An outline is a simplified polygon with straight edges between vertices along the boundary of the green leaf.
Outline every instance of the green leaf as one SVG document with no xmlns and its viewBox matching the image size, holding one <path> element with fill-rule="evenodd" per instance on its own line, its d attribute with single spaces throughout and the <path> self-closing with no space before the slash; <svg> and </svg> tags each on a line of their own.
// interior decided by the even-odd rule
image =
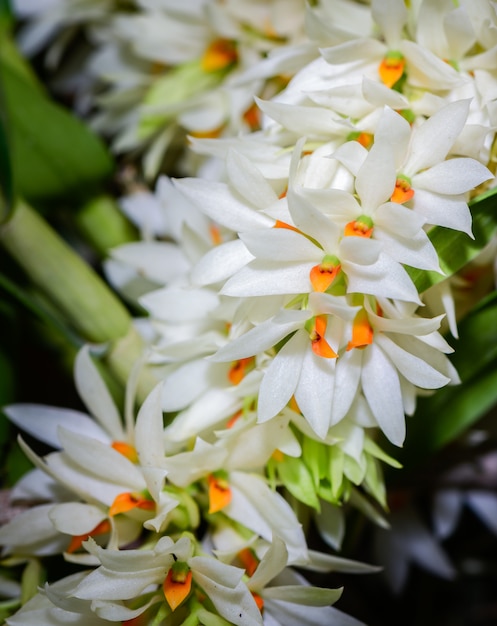
<svg viewBox="0 0 497 626">
<path fill-rule="evenodd" d="M 434 227 L 427 233 L 439 256 L 441 269 L 445 272 L 446 277 L 436 272 L 431 272 L 405 267 L 420 293 L 449 276 L 455 273 L 476 257 L 481 250 L 490 242 L 497 232 L 497 188 L 493 188 L 475 198 L 470 204 L 473 220 L 473 227 L 474 241 L 467 234 L 441 227 Z"/>
<path fill-rule="evenodd" d="M 12 11 L 9 0 L 0 0 L 0 36 L 3 36 L 11 27 L 13 23 L 13 16 Z"/>
<path fill-rule="evenodd" d="M 14 192 L 10 152 L 10 144 L 7 130 L 6 107 L 4 100 L 2 91 L 0 89 L 0 224 L 7 220 L 10 216 L 14 203 Z"/>
<path fill-rule="evenodd" d="M 416 464 L 428 455 L 451 442 L 486 414 L 497 402 L 497 292 L 494 292 L 459 324 L 459 339 L 452 342 L 455 350 L 451 360 L 458 371 L 462 381 L 460 385 L 445 387 L 429 397 L 419 398 L 415 415 L 408 420 L 408 433 L 404 449 L 396 455 L 405 464 Z"/>
<path fill-rule="evenodd" d="M 54 196 L 68 195 L 76 192 L 87 194 L 93 193 L 104 178 L 110 175 L 113 167 L 113 162 L 102 142 L 88 129 L 86 125 L 60 106 L 49 99 L 14 66 L 1 60 L 0 71 L 0 85 L 6 105 L 6 115 L 10 136 L 10 157 L 16 191 L 21 195 L 31 200 L 42 200 Z"/>
<path fill-rule="evenodd" d="M 300 501 L 309 506 L 319 510 L 319 502 L 316 493 L 313 479 L 309 471 L 301 459 L 293 458 L 295 457 L 285 456 L 284 460 L 276 464 L 280 479 L 284 485 L 292 495 Z"/>
</svg>

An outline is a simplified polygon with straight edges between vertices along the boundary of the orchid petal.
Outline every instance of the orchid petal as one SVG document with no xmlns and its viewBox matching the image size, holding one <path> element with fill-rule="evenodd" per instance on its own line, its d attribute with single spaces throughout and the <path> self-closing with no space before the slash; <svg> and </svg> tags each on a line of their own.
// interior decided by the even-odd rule
<svg viewBox="0 0 497 626">
<path fill-rule="evenodd" d="M 84 346 L 78 353 L 75 360 L 74 369 L 75 385 L 81 398 L 89 410 L 91 414 L 95 416 L 100 423 L 114 440 L 124 440 L 125 436 L 120 415 L 114 401 L 91 358 L 88 346 Z M 87 432 L 84 434 L 91 434 Z"/>
</svg>

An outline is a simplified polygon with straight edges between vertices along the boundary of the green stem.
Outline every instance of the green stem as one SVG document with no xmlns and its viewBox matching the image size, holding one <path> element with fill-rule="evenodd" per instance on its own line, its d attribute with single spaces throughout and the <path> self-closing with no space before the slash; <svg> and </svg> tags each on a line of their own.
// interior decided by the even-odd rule
<svg viewBox="0 0 497 626">
<path fill-rule="evenodd" d="M 144 343 L 132 324 L 131 315 L 123 304 L 94 270 L 50 227 L 46 221 L 25 203 L 19 202 L 9 221 L 0 227 L 0 242 L 17 263 L 23 268 L 32 283 L 61 314 L 62 318 L 86 341 L 94 343 L 105 343 L 109 346 L 102 360 L 115 378 L 124 386 L 127 382 L 133 364 L 143 355 Z M 152 372 L 145 367 L 137 384 L 137 400 L 142 401 L 157 381 Z"/>
<path fill-rule="evenodd" d="M 131 324 L 131 317 L 125 307 L 104 282 L 82 258 L 78 256 L 38 214 L 24 203 L 18 203 L 12 218 L 0 228 L 0 241 L 9 253 L 25 271 L 34 285 L 39 288 L 60 311 L 70 324 L 88 341 L 100 343 L 120 338 L 127 334 Z"/>
<path fill-rule="evenodd" d="M 114 199 L 109 196 L 104 195 L 92 199 L 76 214 L 75 221 L 80 230 L 88 241 L 92 244 L 96 251 L 102 256 L 106 256 L 110 249 L 119 245 L 137 240 L 137 231 L 127 219 L 120 211 Z"/>
</svg>

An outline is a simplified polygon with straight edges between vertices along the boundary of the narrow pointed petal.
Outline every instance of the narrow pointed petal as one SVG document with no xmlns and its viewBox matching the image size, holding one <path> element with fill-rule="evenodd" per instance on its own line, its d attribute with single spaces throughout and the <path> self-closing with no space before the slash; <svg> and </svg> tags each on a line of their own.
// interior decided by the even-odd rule
<svg viewBox="0 0 497 626">
<path fill-rule="evenodd" d="M 228 177 L 232 186 L 253 206 L 258 209 L 263 209 L 277 201 L 277 195 L 267 180 L 264 178 L 259 169 L 254 166 L 252 161 L 242 154 L 230 148 L 227 156 L 226 163 Z"/>
<path fill-rule="evenodd" d="M 121 418 L 114 401 L 111 396 L 98 371 L 91 359 L 88 346 L 84 346 L 77 354 L 74 367 L 75 384 L 81 398 L 84 402 L 91 414 L 95 416 L 100 423 L 114 440 L 121 440 L 125 439 Z"/>
<path fill-rule="evenodd" d="M 409 176 L 431 167 L 444 160 L 463 128 L 469 112 L 469 100 L 459 100 L 444 107 L 437 112 L 415 129 L 411 141 L 408 165 L 404 173 Z"/>
<path fill-rule="evenodd" d="M 456 195 L 461 194 L 470 190 L 487 180 L 493 178 L 492 173 L 484 166 L 476 160 L 468 158 L 455 158 L 441 162 L 426 170 L 414 176 L 412 180 L 413 186 L 418 186 L 426 190 L 441 194 Z"/>
<path fill-rule="evenodd" d="M 329 428 L 331 417 L 331 408 L 335 383 L 334 379 L 335 361 L 331 359 L 326 359 L 316 356 L 311 350 L 307 349 L 304 354 L 300 376 L 295 392 L 295 398 L 302 413 L 320 439 L 325 437 Z"/>
<path fill-rule="evenodd" d="M 258 422 L 263 422 L 277 415 L 286 405 L 290 400 L 296 389 L 301 372 L 303 355 L 309 344 L 309 339 L 306 331 L 298 331 L 283 347 L 274 358 L 269 366 L 261 383 L 258 402 Z"/>
<path fill-rule="evenodd" d="M 237 198 L 226 184 L 217 182 L 191 178 L 174 180 L 174 185 L 194 204 L 204 213 L 219 224 L 235 232 L 242 232 L 256 228 L 272 226 L 272 220 Z"/>
<path fill-rule="evenodd" d="M 388 438 L 394 445 L 401 446 L 405 438 L 405 419 L 399 380 L 396 369 L 391 362 L 378 347 L 373 344 L 368 350 L 364 357 L 361 378 L 364 395 L 380 427 Z M 388 388 L 388 395 L 384 393 Z"/>
</svg>

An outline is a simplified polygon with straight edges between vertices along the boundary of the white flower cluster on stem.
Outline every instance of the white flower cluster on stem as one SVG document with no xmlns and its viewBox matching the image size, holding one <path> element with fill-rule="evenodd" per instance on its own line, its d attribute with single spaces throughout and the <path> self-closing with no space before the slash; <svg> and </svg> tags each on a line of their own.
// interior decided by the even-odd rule
<svg viewBox="0 0 497 626">
<path fill-rule="evenodd" d="M 369 567 L 308 549 L 304 529 L 311 514 L 324 540 L 335 549 L 341 546 L 347 502 L 383 526 L 387 524 L 378 509 L 387 507 L 381 464 L 399 465 L 381 449 L 381 436 L 400 447 L 406 436 L 406 415 L 413 415 L 418 396 L 460 380 L 447 355 L 453 350 L 439 331 L 442 317 L 423 316 L 423 298 L 410 276 L 409 268 L 441 274 L 439 255 L 428 235 L 432 225 L 472 234 L 469 200 L 474 189 L 494 178 L 490 170 L 495 123 L 497 19 L 491 2 L 414 1 L 372 0 L 370 7 L 342 0 L 323 0 L 308 7 L 306 25 L 315 59 L 301 68 L 283 91 L 271 99 L 257 101 L 263 118 L 261 130 L 242 136 L 213 139 L 191 138 L 193 149 L 217 162 L 208 172 L 223 171 L 219 179 L 160 177 L 154 194 L 142 192 L 123 200 L 123 209 L 143 229 L 144 241 L 117 248 L 106 268 L 109 280 L 129 298 L 140 282 L 140 303 L 149 315 L 142 325 L 151 340 L 146 358 L 155 365 L 159 383 L 141 407 L 135 423 L 129 405 L 124 428 L 85 348 L 76 362 L 76 380 L 80 393 L 103 430 L 86 416 L 29 406 L 11 406 L 6 412 L 14 422 L 57 448 L 43 459 L 23 445 L 38 470 L 17 488 L 17 497 L 43 484 L 46 502 L 0 529 L 0 541 L 9 553 L 23 557 L 64 552 L 66 559 L 96 568 L 48 587 L 7 624 L 63 623 L 224 624 L 355 624 L 355 620 L 329 607 L 340 593 L 308 586 L 291 567 L 367 572 Z M 270 55 L 247 72 L 250 78 L 275 76 L 302 52 L 290 53 Z M 160 3 L 142 1 L 156 10 Z"/>
</svg>

